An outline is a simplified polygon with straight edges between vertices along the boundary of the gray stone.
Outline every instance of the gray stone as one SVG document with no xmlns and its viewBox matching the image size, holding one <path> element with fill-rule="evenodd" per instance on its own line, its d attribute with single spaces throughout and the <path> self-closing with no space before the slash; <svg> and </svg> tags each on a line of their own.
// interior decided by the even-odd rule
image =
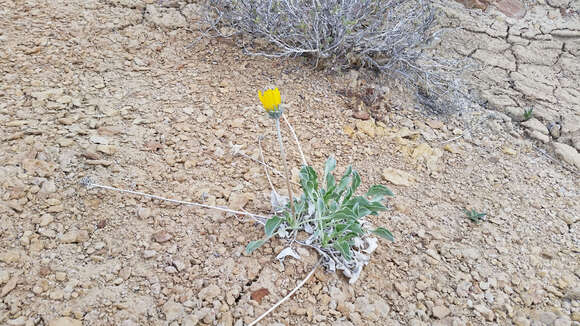
<svg viewBox="0 0 580 326">
<path fill-rule="evenodd" d="M 210 301 L 212 299 L 216 297 L 221 293 L 220 289 L 217 285 L 213 284 L 210 284 L 210 285 L 204 288 L 199 292 L 198 296 L 200 300 Z"/>
<path fill-rule="evenodd" d="M 560 317 L 554 321 L 553 326 L 569 326 L 573 323 L 572 322 L 569 318 L 565 317 Z"/>
<path fill-rule="evenodd" d="M 535 118 L 532 118 L 528 120 L 523 122 L 522 121 L 522 126 L 526 127 L 528 129 L 534 130 L 539 132 L 545 135 L 546 135 L 550 134 L 546 126 L 541 122 Z"/>
<path fill-rule="evenodd" d="M 162 28 L 167 29 L 174 29 L 186 27 L 187 23 L 185 17 L 179 13 L 179 11 L 175 8 L 160 8 L 154 5 L 147 5 L 145 13 L 145 19 L 150 22 Z"/>
<path fill-rule="evenodd" d="M 576 168 L 580 168 L 580 155 L 576 149 L 566 144 L 561 143 L 557 142 L 554 142 L 553 145 L 556 156 L 566 162 L 576 167 Z"/>
<path fill-rule="evenodd" d="M 434 306 L 432 310 L 433 315 L 435 318 L 442 319 L 448 316 L 451 312 L 448 307 L 442 306 Z"/>
<path fill-rule="evenodd" d="M 547 135 L 535 130 L 526 130 L 526 134 L 531 138 L 543 142 L 541 143 L 546 143 L 550 142 L 551 138 Z"/>
<path fill-rule="evenodd" d="M 474 308 L 477 311 L 488 321 L 493 321 L 494 319 L 494 315 L 493 311 L 486 306 L 482 304 L 478 304 L 480 305 L 475 305 Z"/>
<path fill-rule="evenodd" d="M 539 321 L 541 324 L 546 325 L 551 325 L 557 318 L 557 317 L 553 312 L 545 311 L 536 311 L 532 316 L 532 320 L 535 321 Z"/>
</svg>

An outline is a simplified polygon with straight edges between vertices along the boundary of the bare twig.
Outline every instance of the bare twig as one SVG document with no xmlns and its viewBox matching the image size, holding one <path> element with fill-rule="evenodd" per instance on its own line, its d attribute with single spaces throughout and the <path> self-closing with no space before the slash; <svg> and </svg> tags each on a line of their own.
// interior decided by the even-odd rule
<svg viewBox="0 0 580 326">
<path fill-rule="evenodd" d="M 264 170 L 271 188 L 274 193 L 278 193 L 277 192 L 272 182 L 269 174 L 265 164 L 264 165 Z M 262 161 L 263 162 L 265 161 L 261 144 L 261 139 L 262 141 L 263 136 L 259 136 L 258 139 L 258 144 L 259 148 L 260 158 Z"/>
<path fill-rule="evenodd" d="M 264 224 L 268 217 L 250 213 L 241 211 L 232 210 L 228 208 L 219 207 L 197 203 L 171 199 L 159 196 L 149 194 L 141 192 L 128 190 L 99 184 L 94 182 L 90 178 L 86 177 L 81 180 L 81 184 L 89 189 L 98 188 L 141 196 L 164 201 L 180 204 L 205 208 L 220 210 L 226 212 L 252 217 L 255 221 L 259 223 Z"/>
<path fill-rule="evenodd" d="M 322 259 L 319 259 L 319 260 L 308 275 L 287 295 L 268 310 L 247 326 L 253 326 L 255 325 L 270 313 L 287 300 L 305 284 L 312 276 L 320 264 Z"/>
<path fill-rule="evenodd" d="M 293 128 L 289 122 L 284 114 L 282 114 L 282 116 L 293 136 L 298 148 L 300 155 L 301 155 L 302 163 L 303 166 L 307 166 L 308 165 L 301 147 L 301 145 L 295 132 Z"/>
<path fill-rule="evenodd" d="M 233 155 L 238 155 L 255 162 L 263 166 L 268 169 L 269 169 L 275 174 L 279 176 L 284 177 L 283 173 L 267 164 L 263 161 L 258 160 L 242 152 L 238 151 L 233 153 Z M 289 181 L 293 184 L 299 186 L 299 184 L 295 182 L 291 181 Z"/>
</svg>

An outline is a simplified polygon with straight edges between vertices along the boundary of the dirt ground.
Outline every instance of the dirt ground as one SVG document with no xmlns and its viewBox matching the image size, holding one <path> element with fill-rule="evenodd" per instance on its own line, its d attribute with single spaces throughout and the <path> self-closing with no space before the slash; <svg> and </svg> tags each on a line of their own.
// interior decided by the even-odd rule
<svg viewBox="0 0 580 326">
<path fill-rule="evenodd" d="M 289 108 L 287 114 L 301 141 L 308 162 L 320 170 L 329 154 L 337 157 L 339 174 L 351 163 L 360 172 L 364 187 L 381 182 L 396 193 L 389 210 L 371 221 L 393 231 L 395 243 L 382 242 L 356 284 L 350 286 L 343 276 L 318 271 L 298 293 L 259 324 L 265 325 L 580 325 L 580 210 L 578 169 L 580 21 L 573 2 L 529 4 L 525 18 L 508 18 L 492 7 L 484 12 L 449 3 L 448 24 L 466 27 L 441 44 L 464 44 L 456 50 L 483 63 L 475 81 L 489 105 L 479 110 L 447 118 L 424 115 L 410 99 L 393 97 L 381 122 L 353 118 L 353 98 L 344 96 L 344 90 L 367 88 L 362 74 L 317 72 L 299 59 L 282 61 L 247 56 L 229 41 L 201 38 L 197 31 L 199 5 L 174 1 L 120 0 L 59 0 L 51 1 L 0 1 L 0 286 L 0 325 L 247 325 L 295 287 L 319 260 L 315 253 L 298 247 L 302 260 L 287 259 L 282 266 L 275 258 L 285 243 L 273 240 L 249 256 L 243 252 L 246 244 L 263 236 L 262 228 L 247 218 L 99 189 L 88 189 L 79 184 L 85 175 L 103 185 L 264 214 L 270 213 L 269 186 L 261 166 L 233 150 L 258 157 L 257 136 L 264 135 L 263 145 L 267 163 L 279 169 L 273 124 L 260 109 L 256 91 L 272 84 L 279 87 Z M 464 216 L 464 207 L 488 213 L 486 221 L 476 225 Z M 291 166 L 300 166 L 299 156 L 285 128 Z M 534 118 L 520 124 L 524 108 L 534 105 Z M 273 178 L 278 189 L 285 189 L 279 177 Z"/>
</svg>

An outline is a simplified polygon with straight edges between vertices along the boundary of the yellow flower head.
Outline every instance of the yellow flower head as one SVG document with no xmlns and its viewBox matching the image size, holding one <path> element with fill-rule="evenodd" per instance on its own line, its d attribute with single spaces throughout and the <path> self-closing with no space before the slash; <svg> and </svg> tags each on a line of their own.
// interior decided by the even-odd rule
<svg viewBox="0 0 580 326">
<path fill-rule="evenodd" d="M 279 118 L 282 112 L 281 103 L 281 97 L 278 88 L 273 89 L 267 89 L 263 94 L 260 90 L 258 94 L 263 107 L 270 116 L 274 118 Z"/>
</svg>

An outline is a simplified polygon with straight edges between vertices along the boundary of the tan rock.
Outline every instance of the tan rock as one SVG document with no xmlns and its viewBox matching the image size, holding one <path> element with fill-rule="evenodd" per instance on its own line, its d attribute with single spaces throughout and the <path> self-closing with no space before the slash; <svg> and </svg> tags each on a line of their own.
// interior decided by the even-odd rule
<svg viewBox="0 0 580 326">
<path fill-rule="evenodd" d="M 451 312 L 448 307 L 442 306 L 434 306 L 432 310 L 433 316 L 438 319 L 442 319 L 448 316 Z"/>
<path fill-rule="evenodd" d="M 19 282 L 20 281 L 18 276 L 14 276 L 6 283 L 0 292 L 0 298 L 4 297 L 8 294 L 16 287 Z"/>
<path fill-rule="evenodd" d="M 553 145 L 557 158 L 558 157 L 564 161 L 580 169 L 580 155 L 576 149 L 566 144 L 561 143 L 557 142 L 554 142 Z"/>
<path fill-rule="evenodd" d="M 68 317 L 63 317 L 53 320 L 51 320 L 48 324 L 48 326 L 82 326 L 82 321 L 78 320 Z"/>
<path fill-rule="evenodd" d="M 404 171 L 398 169 L 392 168 L 388 168 L 383 170 L 383 174 L 382 175 L 384 179 L 396 185 L 409 186 L 415 181 L 415 178 L 408 173 Z"/>
</svg>

